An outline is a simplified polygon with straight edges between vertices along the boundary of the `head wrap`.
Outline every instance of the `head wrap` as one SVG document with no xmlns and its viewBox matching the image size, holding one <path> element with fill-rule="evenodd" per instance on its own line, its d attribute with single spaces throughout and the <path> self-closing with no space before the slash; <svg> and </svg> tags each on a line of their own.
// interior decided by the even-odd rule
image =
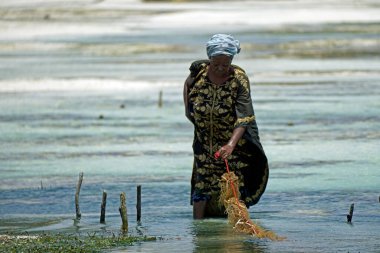
<svg viewBox="0 0 380 253">
<path fill-rule="evenodd" d="M 234 39 L 235 38 L 231 35 L 225 34 L 216 34 L 211 37 L 211 39 L 206 43 L 207 54 L 209 58 L 219 55 L 226 55 L 232 57 L 240 52 L 240 43 L 239 41 Z"/>
</svg>

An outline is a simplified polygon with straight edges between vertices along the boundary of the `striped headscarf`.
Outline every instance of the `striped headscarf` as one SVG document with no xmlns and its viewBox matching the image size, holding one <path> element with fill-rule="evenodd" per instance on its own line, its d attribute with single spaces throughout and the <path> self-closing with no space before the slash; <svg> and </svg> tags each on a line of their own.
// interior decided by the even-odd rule
<svg viewBox="0 0 380 253">
<path fill-rule="evenodd" d="M 231 35 L 225 34 L 216 34 L 211 37 L 211 39 L 207 42 L 206 46 L 207 54 L 209 58 L 219 55 L 226 55 L 231 57 L 232 58 L 237 54 L 240 52 L 240 43 L 239 41 L 234 39 L 235 38 Z"/>
</svg>

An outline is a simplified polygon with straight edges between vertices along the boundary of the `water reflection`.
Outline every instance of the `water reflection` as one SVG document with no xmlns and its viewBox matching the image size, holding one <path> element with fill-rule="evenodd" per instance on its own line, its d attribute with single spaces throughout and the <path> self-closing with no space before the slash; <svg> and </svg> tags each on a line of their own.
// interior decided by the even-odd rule
<svg viewBox="0 0 380 253">
<path fill-rule="evenodd" d="M 226 219 L 208 219 L 200 221 L 194 221 L 191 228 L 193 236 L 194 253 L 213 252 L 255 252 L 259 253 L 266 252 L 265 247 L 266 249 L 265 241 L 259 241 L 248 235 L 244 235 L 240 234 L 234 232 L 231 225 L 229 225 Z"/>
</svg>

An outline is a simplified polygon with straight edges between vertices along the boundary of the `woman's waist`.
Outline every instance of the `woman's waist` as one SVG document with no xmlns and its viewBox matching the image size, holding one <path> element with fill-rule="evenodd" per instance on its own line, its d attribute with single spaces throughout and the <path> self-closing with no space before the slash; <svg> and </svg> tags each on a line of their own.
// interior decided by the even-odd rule
<svg viewBox="0 0 380 253">
<path fill-rule="evenodd" d="M 211 142 L 217 144 L 215 143 L 219 143 L 221 145 L 225 145 L 229 140 L 231 138 L 231 134 L 233 130 L 225 131 L 214 131 L 211 133 L 208 131 L 207 130 L 200 132 L 196 132 L 196 138 L 202 143 L 206 143 Z"/>
</svg>

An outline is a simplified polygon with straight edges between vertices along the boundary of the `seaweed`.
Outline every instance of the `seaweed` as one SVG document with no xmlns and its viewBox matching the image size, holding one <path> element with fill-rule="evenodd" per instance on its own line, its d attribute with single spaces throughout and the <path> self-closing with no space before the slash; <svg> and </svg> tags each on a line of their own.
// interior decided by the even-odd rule
<svg viewBox="0 0 380 253">
<path fill-rule="evenodd" d="M 96 233 L 83 235 L 79 234 L 64 234 L 60 233 L 56 234 L 49 234 L 43 233 L 35 235 L 25 234 L 8 234 L 0 235 L 0 252 L 5 252 L 9 253 L 16 252 L 52 252 L 50 253 L 59 252 L 65 252 L 69 253 L 73 252 L 101 252 L 107 249 L 129 246 L 136 242 L 147 241 L 155 241 L 156 237 L 143 236 L 139 237 L 133 236 L 128 236 L 121 234 L 116 235 L 112 233 L 113 234 Z"/>
<path fill-rule="evenodd" d="M 227 172 L 222 175 L 220 182 L 221 188 L 221 192 L 219 202 L 220 205 L 224 205 L 228 218 L 229 223 L 233 225 L 233 229 L 237 232 L 245 233 L 246 234 L 250 234 L 258 238 L 268 238 L 272 240 L 282 240 L 286 238 L 278 236 L 275 232 L 265 229 L 258 224 L 251 220 L 249 214 L 248 209 L 244 203 L 239 199 L 240 195 L 239 191 L 236 190 L 238 186 L 239 180 L 237 176 L 232 172 Z"/>
</svg>

